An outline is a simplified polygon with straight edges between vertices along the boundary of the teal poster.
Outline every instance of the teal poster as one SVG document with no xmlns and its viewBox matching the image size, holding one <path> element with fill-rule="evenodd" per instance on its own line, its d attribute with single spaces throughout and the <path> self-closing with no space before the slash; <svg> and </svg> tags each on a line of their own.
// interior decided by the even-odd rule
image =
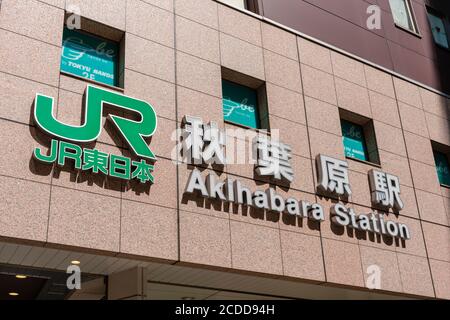
<svg viewBox="0 0 450 320">
<path fill-rule="evenodd" d="M 259 121 L 257 109 L 257 97 L 256 90 L 224 80 L 222 85 L 223 89 L 223 106 L 224 120 L 247 127 L 254 128 L 259 128 Z"/>
<path fill-rule="evenodd" d="M 342 128 L 343 142 L 346 156 L 351 158 L 360 159 L 358 160 L 368 161 L 364 135 L 363 129 L 361 126 L 351 123 L 347 121 L 343 120 L 342 123 Z"/>
<path fill-rule="evenodd" d="M 450 174 L 448 161 L 447 156 L 443 153 L 438 152 L 434 152 L 435 164 L 437 172 L 438 177 L 441 184 L 448 186 L 450 186 Z"/>
<path fill-rule="evenodd" d="M 116 86 L 117 84 L 116 74 L 118 60 L 117 59 L 119 50 L 117 43 L 111 42 L 88 34 L 65 28 L 63 35 L 63 41 L 61 63 L 61 70 L 78 76 L 109 85 Z"/>
</svg>

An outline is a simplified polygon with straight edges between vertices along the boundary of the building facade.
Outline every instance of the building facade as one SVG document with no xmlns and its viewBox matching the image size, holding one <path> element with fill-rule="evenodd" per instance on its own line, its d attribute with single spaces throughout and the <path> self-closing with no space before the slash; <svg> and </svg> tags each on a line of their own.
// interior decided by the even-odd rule
<svg viewBox="0 0 450 320">
<path fill-rule="evenodd" d="M 343 1 L 85 0 L 1 0 L 0 5 L 0 144 L 0 299 L 365 299 L 450 299 L 450 133 L 447 25 L 448 6 L 429 0 Z M 376 21 L 379 8 L 381 28 L 370 29 L 367 20 Z"/>
</svg>

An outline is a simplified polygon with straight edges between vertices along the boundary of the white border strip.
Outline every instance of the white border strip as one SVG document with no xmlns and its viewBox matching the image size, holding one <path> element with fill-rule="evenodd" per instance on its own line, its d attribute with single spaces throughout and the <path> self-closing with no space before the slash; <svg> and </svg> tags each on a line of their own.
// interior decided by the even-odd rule
<svg viewBox="0 0 450 320">
<path fill-rule="evenodd" d="M 424 84 L 418 81 L 405 76 L 398 73 L 392 70 L 372 62 L 339 48 L 308 35 L 291 28 L 272 20 L 260 15 L 256 14 L 252 12 L 232 5 L 224 2 L 221 0 L 214 0 L 214 1 L 253 17 L 270 24 L 301 37 L 316 43 L 327 48 L 347 56 L 363 63 L 390 74 L 396 77 L 416 85 L 440 95 L 450 99 L 450 95 Z"/>
</svg>

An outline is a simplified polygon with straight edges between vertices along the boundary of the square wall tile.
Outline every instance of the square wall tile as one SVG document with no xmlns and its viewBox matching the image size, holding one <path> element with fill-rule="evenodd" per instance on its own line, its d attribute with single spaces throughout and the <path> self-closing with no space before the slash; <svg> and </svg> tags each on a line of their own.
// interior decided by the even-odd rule
<svg viewBox="0 0 450 320">
<path fill-rule="evenodd" d="M 159 44 L 136 36 L 130 33 L 126 33 L 125 50 L 126 54 L 125 61 L 125 68 L 129 69 L 151 76 L 170 82 L 174 82 L 175 78 L 175 63 L 174 50 L 165 46 Z"/>
<path fill-rule="evenodd" d="M 175 121 L 161 117 L 158 117 L 158 127 L 155 133 L 149 140 L 149 146 L 158 158 L 172 159 L 176 159 L 176 152 L 175 148 L 177 141 L 175 138 L 176 136 L 175 132 L 177 125 Z"/>
<path fill-rule="evenodd" d="M 360 251 L 358 245 L 345 242 L 326 239 L 322 239 L 327 282 L 360 287 L 364 287 L 364 280 L 362 272 Z"/>
<path fill-rule="evenodd" d="M 290 145 L 292 149 L 292 154 L 293 154 L 309 158 L 311 157 L 309 149 L 308 140 L 308 135 L 307 131 L 306 126 L 287 120 L 273 116 L 272 116 L 270 120 L 270 125 L 272 137 L 276 136 L 275 130 L 279 130 L 279 138 L 281 142 Z"/>
<path fill-rule="evenodd" d="M 308 126 L 328 132 L 337 135 L 341 135 L 342 133 L 339 111 L 338 107 L 309 97 L 305 97 L 305 104 L 308 123 Z"/>
<path fill-rule="evenodd" d="M 418 108 L 422 108 L 421 96 L 420 95 L 419 87 L 413 84 L 401 79 L 395 77 L 393 78 L 397 99 L 400 101 L 409 105 L 414 106 Z"/>
<path fill-rule="evenodd" d="M 433 280 L 434 286 L 436 293 L 436 297 L 440 299 L 445 299 L 450 300 L 450 263 L 441 261 L 433 260 L 430 259 L 430 263 Z"/>
<path fill-rule="evenodd" d="M 220 63 L 219 34 L 217 30 L 192 21 L 179 16 L 176 16 L 176 42 L 177 50 L 180 50 L 206 60 L 216 63 Z"/>
<path fill-rule="evenodd" d="M 56 88 L 28 80 L 4 73 L 0 72 L 0 91 L 2 94 L 2 99 L 0 99 L 0 117 L 2 118 L 11 120 L 25 124 L 33 125 L 32 117 L 35 98 L 37 93 L 39 93 L 56 98 L 58 97 L 58 91 Z"/>
<path fill-rule="evenodd" d="M 333 76 L 325 72 L 310 67 L 302 64 L 301 69 L 303 85 L 304 94 L 307 96 L 329 103 L 337 106 L 337 101 L 335 85 Z"/>
<path fill-rule="evenodd" d="M 88 0 L 66 0 L 66 9 L 75 6 L 80 8 L 81 14 L 88 19 L 102 23 L 120 30 L 125 30 L 126 22 L 125 11 L 126 13 L 126 1 L 120 0 L 98 0 L 94 1 Z"/>
<path fill-rule="evenodd" d="M 406 149 L 402 130 L 398 128 L 376 121 L 373 122 L 374 126 L 376 139 L 378 148 L 401 156 L 406 157 Z"/>
<path fill-rule="evenodd" d="M 138 202 L 166 207 L 175 209 L 177 206 L 177 194 L 176 181 L 177 177 L 176 172 L 176 164 L 169 160 L 161 158 L 154 164 L 154 169 L 153 173 L 154 179 L 154 184 L 141 184 L 137 181 L 126 185 L 125 191 L 122 195 L 122 198 Z"/>
<path fill-rule="evenodd" d="M 261 24 L 260 20 L 247 15 L 243 14 L 237 10 L 218 4 L 219 29 L 220 31 L 240 39 L 258 46 L 262 46 L 261 28 Z"/>
<path fill-rule="evenodd" d="M 445 145 L 450 145 L 450 129 L 449 131 L 450 122 L 446 119 L 427 112 L 425 114 L 426 119 L 426 123 L 428 127 L 429 135 L 431 140 L 438 142 Z"/>
<path fill-rule="evenodd" d="M 399 103 L 400 116 L 404 130 L 428 138 L 428 134 L 427 123 L 423 110 L 408 105 L 403 103 Z"/>
<path fill-rule="evenodd" d="M 401 215 L 389 214 L 385 219 L 394 221 L 398 223 L 405 224 L 408 228 L 410 233 L 411 239 L 407 240 L 395 240 L 395 248 L 396 252 L 400 253 L 411 254 L 417 256 L 426 257 L 427 255 L 425 247 L 425 241 L 423 235 L 422 226 L 419 220 Z"/>
<path fill-rule="evenodd" d="M 411 174 L 407 158 L 381 150 L 379 150 L 379 154 L 380 158 L 381 166 L 384 171 L 397 176 L 399 179 L 401 184 L 412 187 L 413 187 Z"/>
<path fill-rule="evenodd" d="M 232 264 L 234 268 L 249 271 L 279 275 L 283 275 L 281 252 L 280 233 L 279 229 L 270 228 L 241 222 L 231 221 Z"/>
<path fill-rule="evenodd" d="M 61 48 L 56 46 L 44 43 L 15 33 L 0 29 L 0 41 L 3 45 L 0 48 L 0 70 L 7 73 L 53 86 L 58 86 L 60 67 L 60 62 Z"/>
<path fill-rule="evenodd" d="M 269 113 L 279 117 L 303 124 L 306 124 L 304 103 L 303 100 L 303 96 L 299 93 L 270 83 L 266 83 L 267 96 Z"/>
<path fill-rule="evenodd" d="M 172 120 L 176 120 L 175 105 L 175 85 L 172 83 L 160 80 L 156 78 L 137 72 L 128 69 L 125 73 L 125 94 L 145 101 L 151 104 L 158 116 L 164 117 Z"/>
<path fill-rule="evenodd" d="M 423 88 L 420 88 L 420 92 L 422 100 L 424 110 L 435 115 L 443 118 L 450 119 L 450 115 L 449 111 L 447 107 L 447 99 L 443 96 Z"/>
<path fill-rule="evenodd" d="M 136 0 L 126 0 L 126 28 L 128 32 L 138 36 L 170 47 L 174 47 L 174 18 L 172 13 L 150 4 L 144 1 Z"/>
<path fill-rule="evenodd" d="M 263 53 L 262 48 L 225 34 L 220 32 L 220 44 L 221 62 L 222 66 L 246 75 L 263 80 L 265 79 Z"/>
<path fill-rule="evenodd" d="M 401 194 L 400 196 L 404 204 L 404 207 L 400 214 L 403 215 L 410 217 L 417 218 L 418 220 L 419 216 L 416 198 L 415 193 L 413 188 L 403 185 L 401 185 Z"/>
<path fill-rule="evenodd" d="M 300 58 L 301 63 L 321 70 L 331 74 L 333 71 L 331 61 L 331 54 L 329 49 L 320 45 L 300 37 L 297 37 L 298 47 Z"/>
<path fill-rule="evenodd" d="M 156 6 L 166 10 L 169 11 L 173 11 L 174 9 L 174 1 L 172 0 L 145 0 L 145 2 Z"/>
<path fill-rule="evenodd" d="M 62 244 L 72 246 L 106 251 L 115 252 L 119 252 L 120 228 L 120 199 L 112 197 L 98 195 L 54 186 L 52 190 L 50 205 L 50 216 L 48 234 L 48 242 Z"/>
<path fill-rule="evenodd" d="M 314 179 L 312 171 L 312 166 L 311 159 L 297 156 L 293 156 L 290 162 L 294 171 L 294 182 L 290 184 L 290 187 L 297 190 L 314 193 L 315 189 L 314 188 Z M 277 185 L 283 185 L 281 182 Z"/>
<path fill-rule="evenodd" d="M 123 200 L 121 206 L 121 230 L 120 253 L 163 259 L 173 261 L 178 260 L 178 236 L 177 215 L 176 210 L 127 200 Z"/>
<path fill-rule="evenodd" d="M 425 239 L 427 246 L 428 256 L 433 259 L 450 262 L 450 228 L 447 226 L 442 226 L 426 222 L 423 222 L 423 228 Z"/>
<path fill-rule="evenodd" d="M 413 179 L 415 188 L 432 193 L 436 194 L 440 194 L 440 187 L 435 166 L 432 166 L 411 160 L 410 163 L 412 174 Z"/>
<path fill-rule="evenodd" d="M 317 281 L 325 281 L 325 276 L 321 242 L 320 237 L 311 236 L 293 232 L 281 231 L 281 246 L 283 258 L 283 268 L 285 276 Z"/>
<path fill-rule="evenodd" d="M 364 65 L 366 79 L 367 81 L 367 87 L 371 90 L 375 91 L 386 96 L 394 99 L 396 98 L 394 90 L 393 81 L 391 75 L 383 71 L 379 70 L 367 65 Z"/>
<path fill-rule="evenodd" d="M 0 191 L 2 195 L 2 205 L 0 208 L 0 235 L 3 237 L 17 238 L 36 241 L 46 241 L 47 235 L 50 189 L 50 185 L 0 176 Z"/>
<path fill-rule="evenodd" d="M 270 82 L 276 85 L 298 92 L 302 92 L 302 80 L 301 80 L 299 63 L 296 61 L 266 50 L 264 50 L 264 58 L 266 78 L 267 82 Z"/>
<path fill-rule="evenodd" d="M 178 86 L 177 89 L 178 116 L 179 122 L 187 115 L 201 117 L 205 123 L 206 122 L 214 121 L 219 124 L 219 127 L 223 127 L 223 118 L 222 99 L 190 89 L 184 87 Z"/>
<path fill-rule="evenodd" d="M 339 107 L 360 115 L 364 116 L 368 118 L 372 118 L 370 103 L 369 99 L 368 90 L 365 88 L 350 82 L 335 77 L 335 81 L 338 103 Z"/>
<path fill-rule="evenodd" d="M 222 99 L 221 76 L 221 71 L 220 66 L 184 53 L 177 51 L 177 84 L 182 86 L 208 94 Z"/>
<path fill-rule="evenodd" d="M 321 154 L 343 160 L 345 159 L 344 152 L 342 137 L 337 135 L 332 134 L 319 130 L 310 127 L 309 130 L 311 149 L 311 156 L 314 160 L 319 154 Z"/>
<path fill-rule="evenodd" d="M 389 124 L 398 128 L 401 128 L 400 118 L 397 104 L 396 100 L 392 99 L 388 97 L 373 91 L 369 91 L 369 96 L 371 107 L 371 111 L 373 119 L 384 123 Z"/>
<path fill-rule="evenodd" d="M 230 228 L 230 223 L 228 219 L 224 219 L 198 214 L 194 214 L 181 211 L 180 214 L 180 260 L 183 262 L 231 268 L 231 251 Z"/>
<path fill-rule="evenodd" d="M 349 171 L 349 176 L 352 192 L 351 198 L 351 202 L 362 206 L 371 207 L 371 195 L 369 185 L 369 179 L 368 174 L 365 174 L 353 171 Z"/>
<path fill-rule="evenodd" d="M 282 55 L 294 60 L 298 60 L 297 45 L 296 37 L 294 34 L 284 30 L 280 28 L 266 23 L 262 23 L 262 39 L 264 48 Z"/>
<path fill-rule="evenodd" d="M 16 123 L 10 121 L 0 120 L 0 132 L 2 132 L 2 139 L 0 139 L 0 147 L 2 151 L 2 155 L 0 158 L 0 175 L 18 178 L 50 184 L 52 167 L 53 166 L 42 164 L 34 159 L 33 153 L 36 148 L 40 148 L 43 154 L 47 154 L 48 149 L 50 145 L 48 138 L 44 138 L 43 134 L 34 127 Z"/>
<path fill-rule="evenodd" d="M 364 69 L 364 65 L 360 62 L 356 60 L 331 50 L 331 57 L 333 72 L 335 76 L 357 84 L 362 86 L 366 86 L 366 81 Z"/>
<path fill-rule="evenodd" d="M 87 86 L 87 81 L 81 78 L 76 78 L 68 75 L 62 74 L 60 74 L 59 79 L 59 88 L 62 89 L 73 92 L 73 93 L 84 94 L 85 91 Z"/>
<path fill-rule="evenodd" d="M 420 190 L 416 190 L 416 194 L 418 201 L 419 206 L 420 218 L 423 220 L 440 224 L 444 225 L 448 225 L 448 219 L 444 204 L 444 200 L 442 196 L 426 192 Z"/>
<path fill-rule="evenodd" d="M 381 283 L 380 290 L 392 291 L 397 292 L 402 292 L 402 286 L 400 273 L 397 260 L 397 256 L 395 252 L 368 247 L 364 246 L 360 246 L 361 255 L 364 278 L 366 283 L 367 283 L 368 278 L 371 274 L 369 267 L 373 266 L 377 266 L 381 272 L 380 277 Z"/>
<path fill-rule="evenodd" d="M 400 272 L 403 288 L 403 292 L 416 295 L 430 297 L 434 297 L 434 294 L 430 270 L 427 259 L 423 257 L 420 257 L 403 254 L 398 254 L 398 260 Z"/>
<path fill-rule="evenodd" d="M 52 44 L 56 46 L 61 46 L 62 42 L 62 36 L 64 16 L 64 10 L 46 4 L 39 1 L 31 0 L 24 1 L 8 0 L 4 0 L 2 3 L 2 9 L 0 13 L 0 28 L 12 31 L 31 38 Z"/>
<path fill-rule="evenodd" d="M 47 3 L 54 6 L 64 9 L 65 5 L 65 0 L 42 0 L 41 2 Z"/>
<path fill-rule="evenodd" d="M 404 135 L 409 158 L 430 165 L 434 166 L 435 164 L 432 147 L 430 139 L 422 137 L 412 133 L 404 131 Z"/>
<path fill-rule="evenodd" d="M 218 27 L 218 15 L 217 8 L 218 6 L 216 2 L 208 0 L 175 0 L 175 12 L 176 14 L 197 22 L 208 26 L 217 29 Z"/>
</svg>

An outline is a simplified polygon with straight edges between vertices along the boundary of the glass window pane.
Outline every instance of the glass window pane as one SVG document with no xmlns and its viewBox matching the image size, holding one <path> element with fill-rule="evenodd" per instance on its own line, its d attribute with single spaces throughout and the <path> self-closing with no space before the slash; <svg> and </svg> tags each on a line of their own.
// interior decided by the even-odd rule
<svg viewBox="0 0 450 320">
<path fill-rule="evenodd" d="M 434 40 L 436 43 L 446 48 L 449 48 L 447 35 L 443 19 L 440 17 L 432 13 L 428 12 L 428 17 L 431 27 Z"/>
<path fill-rule="evenodd" d="M 118 82 L 117 75 L 119 50 L 119 46 L 117 43 L 78 31 L 65 28 L 63 34 L 63 39 L 61 63 L 61 71 L 67 72 L 78 76 L 109 85 L 116 86 Z"/>
<path fill-rule="evenodd" d="M 359 125 L 343 120 L 341 121 L 343 140 L 345 155 L 349 157 L 365 161 L 369 161 L 367 151 L 363 127 Z"/>
<path fill-rule="evenodd" d="M 257 129 L 260 128 L 257 99 L 257 94 L 255 90 L 229 81 L 223 80 L 223 106 L 224 120 L 244 126 Z"/>
<path fill-rule="evenodd" d="M 246 9 L 246 0 L 221 0 L 224 2 L 239 8 Z"/>
<path fill-rule="evenodd" d="M 413 26 L 412 20 L 411 13 L 410 15 L 409 5 L 406 0 L 389 0 L 391 9 L 395 23 L 400 26 L 404 28 L 408 29 L 412 31 L 415 31 L 414 24 Z"/>
<path fill-rule="evenodd" d="M 436 168 L 440 184 L 444 184 L 445 185 L 450 186 L 450 173 L 448 159 L 446 155 L 446 154 L 440 152 L 434 151 L 434 155 Z"/>
</svg>

